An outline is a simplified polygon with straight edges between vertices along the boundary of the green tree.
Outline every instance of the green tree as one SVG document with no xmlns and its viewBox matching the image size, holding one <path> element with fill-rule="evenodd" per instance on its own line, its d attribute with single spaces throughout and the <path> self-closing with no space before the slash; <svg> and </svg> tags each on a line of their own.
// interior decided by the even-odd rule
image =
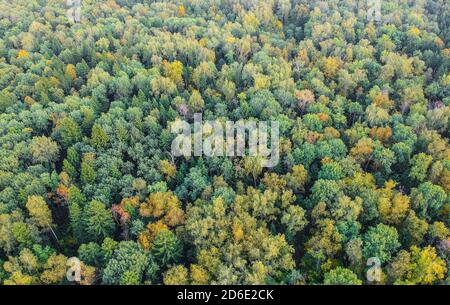
<svg viewBox="0 0 450 305">
<path fill-rule="evenodd" d="M 53 224 L 53 220 L 51 212 L 47 204 L 44 199 L 40 196 L 30 196 L 27 201 L 26 207 L 32 219 L 38 227 L 45 228 L 49 228 Z"/>
<path fill-rule="evenodd" d="M 412 190 L 411 195 L 412 201 L 412 206 L 419 216 L 423 218 L 429 219 L 437 214 L 446 201 L 447 196 L 444 190 L 439 185 L 435 185 L 430 182 L 423 182 L 419 187 Z"/>
<path fill-rule="evenodd" d="M 38 163 L 42 163 L 46 165 L 51 164 L 57 160 L 59 155 L 59 149 L 57 143 L 47 137 L 44 136 L 40 137 L 34 137 L 31 141 L 29 147 L 31 154 L 32 154 L 33 162 Z"/>
<path fill-rule="evenodd" d="M 324 284 L 327 285 L 361 285 L 362 281 L 350 270 L 342 267 L 336 267 L 338 268 L 332 270 L 328 272 L 324 275 Z"/>
<path fill-rule="evenodd" d="M 97 124 L 94 124 L 91 135 L 91 145 L 95 148 L 99 149 L 100 148 L 104 148 L 108 145 L 109 141 L 109 138 L 104 129 Z"/>
<path fill-rule="evenodd" d="M 176 235 L 171 231 L 167 229 L 163 229 L 157 234 L 155 239 L 152 245 L 152 253 L 160 264 L 162 266 L 166 266 L 172 263 L 176 263 L 180 259 L 182 252 L 182 245 L 180 241 Z"/>
<path fill-rule="evenodd" d="M 103 273 L 102 282 L 105 284 L 136 284 L 141 283 L 146 269 L 149 262 L 149 255 L 136 243 L 132 241 L 124 241 L 119 243 L 118 247 L 114 252 L 113 256 L 107 263 Z"/>
<path fill-rule="evenodd" d="M 382 264 L 390 260 L 391 257 L 400 246 L 398 239 L 399 237 L 396 229 L 392 227 L 382 224 L 377 224 L 379 225 L 370 227 L 365 234 L 363 240 L 363 253 L 365 258 L 376 257 L 379 259 Z"/>
<path fill-rule="evenodd" d="M 81 141 L 82 137 L 82 133 L 80 128 L 76 121 L 70 117 L 66 117 L 61 121 L 60 125 L 59 132 L 61 136 L 61 142 L 64 147 L 67 148 L 73 144 L 78 142 Z"/>
<path fill-rule="evenodd" d="M 432 157 L 428 155 L 423 153 L 420 153 L 412 157 L 411 164 L 412 164 L 409 175 L 412 178 L 420 182 L 422 182 L 426 179 L 429 167 L 432 162 Z"/>
<path fill-rule="evenodd" d="M 88 240 L 96 241 L 100 241 L 107 237 L 111 236 L 115 228 L 114 221 L 113 223 L 112 215 L 110 210 L 106 208 L 105 204 L 101 202 L 96 200 L 92 200 L 89 204 L 86 205 L 83 211 L 83 217 L 85 228 L 87 234 Z"/>
</svg>

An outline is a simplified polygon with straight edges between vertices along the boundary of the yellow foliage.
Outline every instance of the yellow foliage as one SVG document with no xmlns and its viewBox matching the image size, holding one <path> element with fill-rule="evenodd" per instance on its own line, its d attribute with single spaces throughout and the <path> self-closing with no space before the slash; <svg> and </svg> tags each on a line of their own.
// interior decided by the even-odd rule
<svg viewBox="0 0 450 305">
<path fill-rule="evenodd" d="M 283 25 L 282 21 L 278 20 L 277 20 L 275 24 L 275 26 L 278 30 L 282 30 L 283 29 Z"/>
<path fill-rule="evenodd" d="M 286 179 L 288 183 L 289 188 L 293 190 L 294 191 L 304 191 L 304 185 L 306 184 L 308 177 L 308 173 L 306 169 L 305 169 L 303 165 L 294 165 L 292 168 L 292 173 L 288 173 L 286 176 Z"/>
<path fill-rule="evenodd" d="M 254 76 L 254 86 L 256 90 L 265 89 L 269 87 L 270 81 L 268 76 L 260 74 Z"/>
<path fill-rule="evenodd" d="M 443 80 L 443 85 L 448 86 L 450 86 L 450 73 L 446 75 Z"/>
<path fill-rule="evenodd" d="M 169 230 L 169 227 L 161 221 L 160 220 L 155 223 L 149 223 L 147 226 L 148 231 L 151 242 L 158 234 L 160 232 L 163 230 Z"/>
<path fill-rule="evenodd" d="M 279 192 L 284 189 L 287 183 L 285 179 L 277 174 L 275 173 L 265 173 L 263 178 L 262 181 L 266 187 L 267 188 L 277 192 Z"/>
<path fill-rule="evenodd" d="M 243 20 L 243 26 L 246 31 L 251 32 L 255 32 L 257 29 L 260 23 L 257 17 L 251 12 L 246 14 L 245 13 Z"/>
<path fill-rule="evenodd" d="M 185 16 L 186 14 L 185 7 L 184 5 L 180 5 L 177 10 L 178 17 L 179 16 Z"/>
<path fill-rule="evenodd" d="M 435 42 L 436 45 L 440 48 L 444 47 L 445 45 L 443 41 L 440 37 L 436 37 L 434 42 Z"/>
<path fill-rule="evenodd" d="M 191 277 L 192 283 L 190 284 L 197 285 L 205 285 L 209 283 L 209 275 L 207 271 L 201 266 L 196 264 L 192 264 L 190 267 L 191 273 Z"/>
<path fill-rule="evenodd" d="M 340 60 L 335 57 L 328 57 L 323 60 L 323 69 L 324 75 L 328 78 L 333 78 L 337 73 L 340 67 Z"/>
<path fill-rule="evenodd" d="M 366 161 L 370 156 L 372 153 L 374 148 L 372 139 L 368 138 L 364 138 L 359 140 L 357 144 L 350 150 L 350 153 L 357 161 L 362 162 Z"/>
<path fill-rule="evenodd" d="M 153 217 L 158 218 L 163 217 L 163 222 L 169 226 L 175 226 L 182 223 L 184 220 L 184 212 L 181 208 L 181 204 L 178 198 L 171 192 L 156 192 L 151 194 L 143 204 L 141 204 L 139 211 L 141 216 L 146 217 Z"/>
<path fill-rule="evenodd" d="M 176 166 L 168 161 L 169 160 L 160 160 L 159 167 L 160 171 L 165 175 L 166 180 L 170 180 L 171 178 L 175 177 L 176 173 Z"/>
<path fill-rule="evenodd" d="M 82 285 L 93 285 L 96 279 L 96 268 L 91 266 L 89 266 L 81 262 L 81 280 L 79 284 Z"/>
<path fill-rule="evenodd" d="M 151 245 L 148 234 L 147 235 L 145 231 L 144 233 L 141 233 L 138 237 L 138 242 L 142 247 L 144 249 L 149 250 Z"/>
<path fill-rule="evenodd" d="M 371 129 L 370 134 L 373 139 L 377 139 L 384 143 L 387 143 L 391 137 L 392 135 L 392 131 L 390 127 L 388 126 L 386 127 L 375 127 Z"/>
<path fill-rule="evenodd" d="M 141 233 L 138 238 L 138 241 L 144 249 L 151 249 L 152 243 L 160 231 L 165 230 L 169 230 L 169 227 L 164 223 L 160 220 L 156 221 L 158 222 L 153 223 L 149 223 L 146 228 L 147 228 L 147 230 Z"/>
<path fill-rule="evenodd" d="M 16 271 L 14 272 L 13 272 L 10 278 L 5 280 L 4 280 L 3 284 L 6 285 L 31 285 L 33 282 L 33 277 L 29 275 L 24 274 L 20 271 Z"/>
<path fill-rule="evenodd" d="M 408 274 L 408 280 L 414 283 L 421 284 L 431 284 L 438 280 L 442 280 L 445 275 L 447 270 L 445 262 L 442 258 L 438 257 L 435 248 L 428 246 L 423 249 L 413 246 L 411 249 L 411 259 L 413 267 L 411 271 Z"/>
<path fill-rule="evenodd" d="M 231 45 L 235 43 L 236 42 L 236 38 L 234 36 L 230 35 L 226 35 L 225 40 L 225 41 L 227 45 Z"/>
<path fill-rule="evenodd" d="M 178 85 L 181 85 L 183 82 L 183 65 L 180 61 L 176 60 L 176 61 L 170 63 L 166 61 L 163 61 L 163 66 L 164 72 L 166 77 L 170 78 L 172 81 Z"/>
<path fill-rule="evenodd" d="M 346 57 L 348 61 L 352 61 L 353 59 L 353 49 L 350 45 L 348 48 L 347 46 L 346 53 Z"/>
<path fill-rule="evenodd" d="M 280 154 L 284 154 L 288 155 L 291 153 L 292 149 L 292 143 L 290 139 L 288 138 L 282 137 L 280 140 Z"/>
<path fill-rule="evenodd" d="M 241 225 L 237 223 L 233 223 L 232 228 L 233 236 L 235 241 L 238 242 L 242 240 L 244 236 L 244 232 Z"/>
<path fill-rule="evenodd" d="M 51 255 L 48 259 L 44 267 L 47 269 L 43 271 L 40 277 L 41 281 L 45 284 L 57 284 L 63 281 L 66 277 L 66 273 L 67 269 L 66 267 L 67 261 L 67 257 L 63 255 Z"/>
<path fill-rule="evenodd" d="M 23 49 L 21 50 L 20 50 L 17 56 L 18 59 L 21 59 L 28 56 L 29 54 L 29 52 Z"/>
<path fill-rule="evenodd" d="M 34 104 L 35 103 L 36 103 L 34 99 L 29 96 L 26 96 L 24 100 L 27 105 L 30 106 Z"/>
<path fill-rule="evenodd" d="M 28 50 L 32 50 L 33 46 L 33 35 L 30 33 L 25 33 L 23 37 L 21 42 L 22 44 L 23 49 Z"/>
<path fill-rule="evenodd" d="M 324 135 L 328 138 L 340 138 L 340 132 L 336 129 L 333 127 L 325 127 L 324 130 Z"/>
<path fill-rule="evenodd" d="M 199 40 L 199 44 L 200 46 L 204 47 L 206 46 L 208 41 L 207 38 L 204 37 Z"/>
<path fill-rule="evenodd" d="M 372 101 L 375 106 L 380 107 L 384 109 L 391 109 L 394 105 L 393 101 L 390 100 L 388 94 L 379 93 L 375 97 L 374 96 Z"/>
<path fill-rule="evenodd" d="M 408 196 L 400 194 L 401 193 L 396 193 L 391 200 L 389 197 L 380 197 L 379 200 L 378 207 L 382 220 L 390 224 L 399 224 L 405 217 L 410 205 L 410 200 Z"/>
<path fill-rule="evenodd" d="M 409 29 L 408 33 L 413 36 L 419 36 L 421 32 L 420 29 L 417 28 L 417 27 L 413 27 Z"/>
<path fill-rule="evenodd" d="M 68 64 L 66 67 L 66 72 L 69 77 L 73 80 L 77 78 L 76 69 L 75 71 L 75 66 L 72 64 Z"/>
<path fill-rule="evenodd" d="M 184 285 L 188 284 L 188 270 L 182 265 L 177 265 L 172 267 L 164 273 L 163 278 L 163 283 L 166 285 Z"/>
</svg>

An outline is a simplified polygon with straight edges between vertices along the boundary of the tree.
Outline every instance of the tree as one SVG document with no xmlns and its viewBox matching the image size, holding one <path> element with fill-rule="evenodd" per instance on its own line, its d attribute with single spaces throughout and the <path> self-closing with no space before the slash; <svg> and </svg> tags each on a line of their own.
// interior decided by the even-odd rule
<svg viewBox="0 0 450 305">
<path fill-rule="evenodd" d="M 379 224 L 374 227 L 370 227 L 364 236 L 363 241 L 363 253 L 365 258 L 376 257 L 379 259 L 382 264 L 390 260 L 391 257 L 400 246 L 398 239 L 399 237 L 396 229 L 392 227 L 383 224 Z"/>
<path fill-rule="evenodd" d="M 412 190 L 411 194 L 412 202 L 412 206 L 417 213 L 422 217 L 428 219 L 436 215 L 442 206 L 443 206 L 446 199 L 446 193 L 440 186 L 432 184 L 431 182 L 423 182 L 419 187 Z"/>
<path fill-rule="evenodd" d="M 196 264 L 191 264 L 190 267 L 191 284 L 196 285 L 205 285 L 209 284 L 210 278 L 208 271 L 203 268 L 203 267 Z"/>
<path fill-rule="evenodd" d="M 86 205 L 83 211 L 83 218 L 88 240 L 97 241 L 103 240 L 105 237 L 109 237 L 114 232 L 115 226 L 112 217 L 111 211 L 106 208 L 105 204 L 101 202 L 96 200 L 92 200 L 89 204 Z"/>
<path fill-rule="evenodd" d="M 76 150 L 72 147 L 70 147 L 67 151 L 67 156 L 66 158 L 63 162 L 63 171 L 67 173 L 72 179 L 76 179 L 77 178 L 79 173 L 80 159 Z"/>
<path fill-rule="evenodd" d="M 162 266 L 166 266 L 172 263 L 176 263 L 181 256 L 182 246 L 180 241 L 172 231 L 166 229 L 161 231 L 157 234 L 152 246 L 152 253 L 160 264 Z"/>
<path fill-rule="evenodd" d="M 78 142 L 81 141 L 82 135 L 81 129 L 80 128 L 78 124 L 70 117 L 66 117 L 60 122 L 59 132 L 61 136 L 61 141 L 64 147 L 67 148 L 73 144 Z"/>
<path fill-rule="evenodd" d="M 50 210 L 47 204 L 44 199 L 40 196 L 30 196 L 27 201 L 26 207 L 32 219 L 38 227 L 45 228 L 50 228 L 53 222 L 52 215 Z"/>
<path fill-rule="evenodd" d="M 428 246 L 422 250 L 414 245 L 411 249 L 411 258 L 413 269 L 408 273 L 407 278 L 407 282 L 412 282 L 416 284 L 431 284 L 438 280 L 442 280 L 443 279 L 447 269 L 446 264 L 443 259 L 437 256 L 435 248 Z"/>
<path fill-rule="evenodd" d="M 444 279 L 445 273 L 447 269 L 444 260 L 437 255 L 435 248 L 428 246 L 422 249 L 416 246 L 412 246 L 409 251 L 401 250 L 390 264 L 388 268 L 388 273 L 391 278 L 391 281 L 397 284 L 407 284 L 411 285 L 424 284 L 432 284 Z"/>
<path fill-rule="evenodd" d="M 188 101 L 188 105 L 191 112 L 192 113 L 200 112 L 203 110 L 205 103 L 202 97 L 198 91 L 194 89 Z"/>
<path fill-rule="evenodd" d="M 427 176 L 428 170 L 429 167 L 432 161 L 432 157 L 423 153 L 419 153 L 413 157 L 411 161 L 412 165 L 409 175 L 412 178 L 420 182 L 424 181 Z"/>
<path fill-rule="evenodd" d="M 318 179 L 335 180 L 339 180 L 343 178 L 344 174 L 340 165 L 336 162 L 328 162 L 323 164 L 320 170 L 318 175 Z"/>
<path fill-rule="evenodd" d="M 306 219 L 305 214 L 305 210 L 299 206 L 290 205 L 287 210 L 283 212 L 283 216 L 281 218 L 281 223 L 286 226 L 286 232 L 292 236 L 293 236 L 299 232 L 306 226 L 308 222 Z"/>
<path fill-rule="evenodd" d="M 137 284 L 141 283 L 146 269 L 149 263 L 149 256 L 138 244 L 132 241 L 124 241 L 119 243 L 118 247 L 114 252 L 113 256 L 107 263 L 103 273 L 102 282 L 105 284 Z"/>
<path fill-rule="evenodd" d="M 163 281 L 165 285 L 184 285 L 188 284 L 188 279 L 189 277 L 187 268 L 182 265 L 175 265 L 166 271 L 163 276 Z"/>
<path fill-rule="evenodd" d="M 86 160 L 81 163 L 81 173 L 80 177 L 81 181 L 85 184 L 92 184 L 95 182 L 96 178 L 96 174 L 92 163 L 94 162 L 91 160 Z"/>
<path fill-rule="evenodd" d="M 292 168 L 292 173 L 290 173 L 286 174 L 286 180 L 288 184 L 289 188 L 296 192 L 302 192 L 304 191 L 304 187 L 306 183 L 308 180 L 308 173 L 303 165 L 294 165 Z"/>
<path fill-rule="evenodd" d="M 42 163 L 46 165 L 51 164 L 57 160 L 59 155 L 59 149 L 57 143 L 47 137 L 44 136 L 40 137 L 34 137 L 31 141 L 29 147 L 31 154 L 32 154 L 33 162 L 38 163 Z"/>
<path fill-rule="evenodd" d="M 77 202 L 69 202 L 69 213 L 70 225 L 74 238 L 79 242 L 83 240 L 83 217 L 82 210 L 80 206 Z M 70 191 L 69 189 L 69 193 L 70 195 Z"/>
<path fill-rule="evenodd" d="M 170 78 L 174 83 L 180 86 L 183 85 L 183 65 L 180 61 L 176 60 L 176 61 L 170 63 L 166 61 L 163 62 L 163 65 L 165 76 Z M 180 14 L 184 15 L 184 6 L 179 6 L 182 7 L 182 13 Z"/>
<path fill-rule="evenodd" d="M 104 148 L 108 145 L 109 141 L 109 137 L 103 129 L 103 128 L 96 124 L 93 125 L 91 136 L 91 144 L 94 148 L 101 149 L 99 148 Z"/>
<path fill-rule="evenodd" d="M 166 180 L 169 180 L 173 178 L 176 174 L 176 166 L 168 161 L 169 160 L 161 160 L 159 164 L 160 170 L 165 176 Z"/>
<path fill-rule="evenodd" d="M 380 260 L 381 278 L 376 284 L 442 284 L 449 282 L 450 212 L 450 51 L 446 1 L 383 1 L 383 22 L 368 22 L 366 8 L 348 1 L 309 1 L 303 0 L 233 1 L 83 1 L 83 23 L 68 25 L 60 1 L 1 1 L 0 42 L 0 284 L 69 284 L 64 272 L 66 255 L 80 257 L 81 284 L 360 284 L 380 269 L 366 264 Z M 273 167 L 246 145 L 243 156 L 218 156 L 220 148 L 206 140 L 204 156 L 176 156 L 171 148 L 179 139 L 171 132 L 172 122 L 183 120 L 192 125 L 195 113 L 202 113 L 205 121 L 252 123 L 278 121 L 279 160 Z M 245 142 L 259 131 L 247 126 Z M 261 131 L 258 144 L 264 145 L 266 132 Z M 202 135 L 211 136 L 208 125 Z M 217 156 L 207 156 L 210 147 Z"/>
<path fill-rule="evenodd" d="M 405 217 L 409 209 L 410 205 L 410 201 L 409 197 L 393 190 L 396 184 L 396 183 L 391 180 L 385 183 L 385 187 L 379 190 L 380 197 L 378 201 L 378 209 L 381 217 L 383 221 L 389 224 L 399 224 Z"/>
<path fill-rule="evenodd" d="M 184 219 L 184 213 L 181 208 L 181 204 L 179 200 L 176 195 L 171 192 L 158 192 L 160 191 L 152 193 L 147 199 L 146 202 L 140 205 L 139 211 L 141 216 L 146 217 L 161 218 L 165 224 L 172 227 L 178 225 L 182 223 Z"/>
<path fill-rule="evenodd" d="M 416 216 L 415 212 L 410 210 L 408 213 L 408 215 L 402 224 L 401 231 L 400 229 L 402 243 L 407 246 L 418 245 L 422 243 L 429 226 L 425 220 L 421 219 Z"/>
<path fill-rule="evenodd" d="M 45 284 L 62 284 L 66 279 L 67 266 L 66 268 L 68 258 L 63 255 L 51 255 L 48 259 L 44 266 L 44 270 L 40 277 L 41 281 Z"/>
<path fill-rule="evenodd" d="M 342 267 L 336 267 L 338 268 L 332 270 L 325 274 L 324 279 L 324 284 L 327 285 L 361 285 L 362 281 L 350 270 Z"/>
</svg>

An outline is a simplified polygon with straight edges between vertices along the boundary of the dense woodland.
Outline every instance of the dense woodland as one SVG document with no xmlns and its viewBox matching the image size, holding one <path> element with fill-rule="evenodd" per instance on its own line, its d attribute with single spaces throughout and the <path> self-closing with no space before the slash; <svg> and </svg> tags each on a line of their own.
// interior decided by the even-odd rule
<svg viewBox="0 0 450 305">
<path fill-rule="evenodd" d="M 445 0 L 382 0 L 382 19 L 378 22 L 368 22 L 366 0 L 260 0 L 127 0 L 83 1 L 81 23 L 68 21 L 66 0 L 0 0 L 0 284 L 75 284 L 66 278 L 68 257 L 78 257 L 81 262 L 81 284 L 450 284 L 450 26 L 449 3 Z M 202 113 L 203 119 L 277 121 L 280 125 L 280 163 L 274 168 L 262 168 L 254 157 L 172 157 L 170 123 L 178 119 L 192 121 L 193 113 Z M 381 265 L 381 281 L 369 282 L 367 259 L 377 257 Z"/>
</svg>

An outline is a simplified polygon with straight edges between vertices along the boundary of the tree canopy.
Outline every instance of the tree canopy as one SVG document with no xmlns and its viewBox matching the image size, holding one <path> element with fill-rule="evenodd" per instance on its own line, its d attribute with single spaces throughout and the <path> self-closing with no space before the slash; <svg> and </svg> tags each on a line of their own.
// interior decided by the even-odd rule
<svg viewBox="0 0 450 305">
<path fill-rule="evenodd" d="M 65 1 L 0 1 L 0 284 L 68 284 L 67 263 L 71 256 L 81 261 L 81 284 L 373 284 L 367 276 L 370 259 L 380 262 L 380 284 L 450 284 L 450 40 L 448 0 L 382 0 L 380 21 L 370 21 L 366 1 L 248 0 L 82 1 L 81 22 L 72 22 L 67 18 Z M 279 123 L 280 162 L 272 168 L 263 167 L 256 156 L 177 157 L 171 153 L 172 123 L 184 119 L 192 128 L 194 115 L 200 112 L 205 120 L 257 122 L 274 121 Z"/>
</svg>

